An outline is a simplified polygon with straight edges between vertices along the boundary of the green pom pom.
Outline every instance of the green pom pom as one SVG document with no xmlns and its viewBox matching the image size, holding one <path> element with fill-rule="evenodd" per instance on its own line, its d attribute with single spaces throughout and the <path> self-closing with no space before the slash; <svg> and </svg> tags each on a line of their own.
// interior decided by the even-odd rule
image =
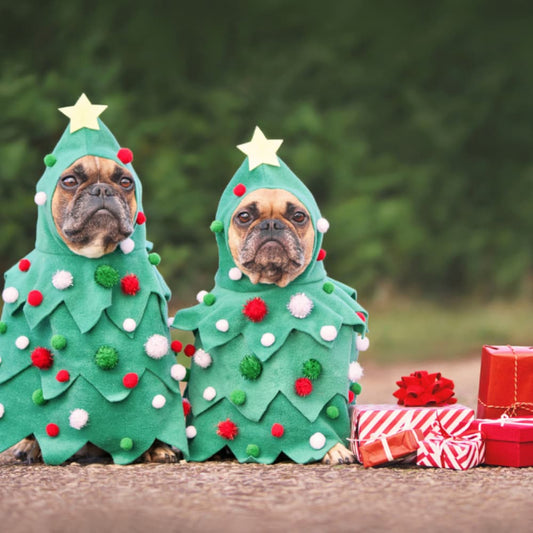
<svg viewBox="0 0 533 533">
<path fill-rule="evenodd" d="M 161 259 L 160 255 L 154 252 L 148 255 L 149 262 L 153 265 L 156 266 L 160 264 L 161 260 Z"/>
<path fill-rule="evenodd" d="M 223 222 L 218 220 L 216 220 L 212 222 L 210 226 L 210 230 L 215 233 L 219 233 L 223 231 L 224 227 Z"/>
<path fill-rule="evenodd" d="M 44 157 L 44 162 L 47 167 L 51 167 L 54 166 L 57 161 L 57 159 L 52 153 L 48 154 Z"/>
<path fill-rule="evenodd" d="M 255 458 L 259 457 L 260 453 L 260 449 L 258 445 L 254 444 L 248 444 L 246 448 L 246 454 L 250 456 Z"/>
<path fill-rule="evenodd" d="M 54 335 L 51 340 L 51 347 L 57 350 L 62 350 L 66 347 L 67 343 L 67 342 L 66 338 L 62 335 Z"/>
<path fill-rule="evenodd" d="M 331 419 L 337 419 L 339 416 L 339 409 L 335 406 L 329 406 L 326 410 L 326 412 L 327 416 Z"/>
<path fill-rule="evenodd" d="M 216 296 L 211 293 L 207 293 L 203 298 L 203 303 L 208 306 L 210 306 L 214 304 L 216 300 Z"/>
<path fill-rule="evenodd" d="M 231 402 L 239 406 L 244 404 L 246 400 L 246 394 L 244 391 L 240 390 L 235 390 L 231 393 L 230 398 Z"/>
<path fill-rule="evenodd" d="M 306 378 L 313 380 L 319 377 L 322 370 L 322 366 L 316 359 L 311 359 L 303 363 L 303 373 Z"/>
<path fill-rule="evenodd" d="M 4 321 L 0 322 L 0 334 L 5 334 L 7 331 L 7 325 Z"/>
<path fill-rule="evenodd" d="M 96 282 L 105 288 L 111 288 L 118 283 L 120 277 L 118 271 L 114 268 L 108 265 L 101 265 L 96 268 L 95 274 L 95 278 Z"/>
<path fill-rule="evenodd" d="M 100 368 L 104 370 L 108 370 L 112 369 L 118 365 L 119 359 L 118 353 L 116 349 L 112 347 L 104 345 L 99 348 L 96 353 L 95 358 L 96 363 Z"/>
<path fill-rule="evenodd" d="M 258 378 L 262 371 L 262 364 L 260 360 L 254 355 L 246 355 L 241 361 L 239 369 L 243 377 L 250 380 L 254 380 Z"/>
<path fill-rule="evenodd" d="M 334 291 L 334 287 L 333 283 L 329 282 L 325 282 L 327 283 L 324 283 L 323 287 L 322 287 L 325 293 L 330 294 Z"/>
<path fill-rule="evenodd" d="M 350 387 L 350 389 L 355 395 L 359 395 L 361 392 L 362 388 L 360 384 L 358 383 L 352 383 Z"/>
<path fill-rule="evenodd" d="M 121 439 L 120 444 L 120 448 L 125 451 L 129 451 L 132 450 L 133 446 L 133 441 L 132 439 L 128 437 L 125 437 Z"/>
<path fill-rule="evenodd" d="M 32 394 L 32 400 L 34 404 L 40 406 L 44 405 L 47 402 L 45 401 L 42 389 L 36 389 Z"/>
</svg>

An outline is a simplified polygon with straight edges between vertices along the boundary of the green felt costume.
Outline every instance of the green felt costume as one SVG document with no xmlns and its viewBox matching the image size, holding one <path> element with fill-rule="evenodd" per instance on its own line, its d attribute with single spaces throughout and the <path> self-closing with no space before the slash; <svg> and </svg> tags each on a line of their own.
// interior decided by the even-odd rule
<svg viewBox="0 0 533 533">
<path fill-rule="evenodd" d="M 117 155 L 120 146 L 106 126 L 98 119 L 98 130 L 84 127 L 72 133 L 67 129 L 52 153 L 45 158 L 47 168 L 37 185 L 38 223 L 35 249 L 5 274 L 4 305 L 0 330 L 0 452 L 33 433 L 39 443 L 45 463 L 58 464 L 72 456 L 89 441 L 110 453 L 115 463 L 125 464 L 133 461 L 149 448 L 156 438 L 187 452 L 184 417 L 174 354 L 170 348 L 167 308 L 170 292 L 156 268 L 157 256 L 148 254 L 141 200 L 141 183 L 130 163 L 124 164 Z M 111 253 L 94 260 L 80 256 L 70 251 L 58 234 L 52 217 L 51 202 L 59 178 L 63 170 L 84 155 L 93 155 L 111 159 L 131 172 L 135 181 L 138 214 L 133 234 Z M 124 276 L 135 286 L 124 292 Z"/>
<path fill-rule="evenodd" d="M 348 402 L 351 388 L 359 393 L 359 385 L 353 382 L 359 378 L 358 349 L 367 331 L 367 312 L 357 303 L 355 290 L 327 277 L 322 259 L 321 242 L 327 226 L 310 191 L 280 159 L 279 166 L 263 163 L 250 171 L 247 157 L 222 194 L 212 229 L 215 233 L 219 252 L 219 265 L 213 290 L 204 296 L 200 305 L 177 312 L 173 326 L 195 332 L 197 350 L 192 359 L 187 395 L 192 407 L 188 420 L 187 432 L 191 461 L 204 461 L 227 445 L 240 462 L 272 463 L 282 452 L 299 464 L 320 460 L 335 443 L 348 444 L 349 428 Z M 283 289 L 270 284 L 252 284 L 248 277 L 237 269 L 231 255 L 227 239 L 232 215 L 246 194 L 261 188 L 282 188 L 294 194 L 308 209 L 315 229 L 315 240 L 312 262 L 301 275 Z M 259 306 L 265 305 L 266 315 L 260 320 L 252 321 L 244 312 L 248 302 L 256 297 L 260 299 Z"/>
</svg>

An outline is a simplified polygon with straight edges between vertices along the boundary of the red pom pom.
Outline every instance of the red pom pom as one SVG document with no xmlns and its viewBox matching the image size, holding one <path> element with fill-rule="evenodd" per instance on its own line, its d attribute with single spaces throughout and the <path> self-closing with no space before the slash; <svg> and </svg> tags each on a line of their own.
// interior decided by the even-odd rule
<svg viewBox="0 0 533 533">
<path fill-rule="evenodd" d="M 127 373 L 123 378 L 123 385 L 127 388 L 133 388 L 137 386 L 139 379 L 137 373 Z"/>
<path fill-rule="evenodd" d="M 69 372 L 66 370 L 63 369 L 59 371 L 56 376 L 56 380 L 59 382 L 65 382 L 69 381 L 70 377 Z"/>
<path fill-rule="evenodd" d="M 24 272 L 28 271 L 31 265 L 31 263 L 30 261 L 26 259 L 21 259 L 18 264 L 19 270 Z"/>
<path fill-rule="evenodd" d="M 120 148 L 118 152 L 117 153 L 117 157 L 123 164 L 127 164 L 133 161 L 133 154 L 131 150 L 127 148 Z"/>
<path fill-rule="evenodd" d="M 321 248 L 317 256 L 317 261 L 321 261 L 325 259 L 326 255 L 326 251 L 325 250 Z"/>
<path fill-rule="evenodd" d="M 352 403 L 355 399 L 355 393 L 353 391 L 349 390 L 348 395 L 348 403 Z"/>
<path fill-rule="evenodd" d="M 181 342 L 179 340 L 175 340 L 171 342 L 171 350 L 176 353 L 182 352 L 181 351 L 183 346 Z"/>
<path fill-rule="evenodd" d="M 133 296 L 140 290 L 140 286 L 138 278 L 135 274 L 128 274 L 121 279 L 121 288 L 123 293 L 127 295 Z"/>
<path fill-rule="evenodd" d="M 51 423 L 46 426 L 46 432 L 48 436 L 53 437 L 57 437 L 59 434 L 59 427 L 57 424 Z"/>
<path fill-rule="evenodd" d="M 43 347 L 37 347 L 32 351 L 31 356 L 32 364 L 38 368 L 43 369 L 48 369 L 52 366 L 53 362 L 53 355 L 51 351 Z"/>
<path fill-rule="evenodd" d="M 186 356 L 191 357 L 195 354 L 196 350 L 195 346 L 191 344 L 187 344 L 185 347 L 184 352 Z"/>
<path fill-rule="evenodd" d="M 239 184 L 234 187 L 233 192 L 236 196 L 240 197 L 244 195 L 246 191 L 246 187 L 242 184 Z"/>
<path fill-rule="evenodd" d="M 360 312 L 356 312 L 356 315 L 364 322 L 366 322 L 366 315 L 365 317 L 364 313 Z"/>
<path fill-rule="evenodd" d="M 235 423 L 228 418 L 226 421 L 222 421 L 218 423 L 217 434 L 225 439 L 229 440 L 233 440 L 237 436 L 238 432 L 238 428 Z"/>
<path fill-rule="evenodd" d="M 284 427 L 282 424 L 278 423 L 274 423 L 272 426 L 271 431 L 272 436 L 279 438 L 283 436 L 284 432 Z"/>
<path fill-rule="evenodd" d="M 255 322 L 261 322 L 268 313 L 268 309 L 266 304 L 263 299 L 256 297 L 247 301 L 243 308 L 243 313 L 250 321 Z"/>
<path fill-rule="evenodd" d="M 27 300 L 30 305 L 34 306 L 38 306 L 41 304 L 43 300 L 43 296 L 41 292 L 37 290 L 33 290 L 28 293 L 28 295 Z"/>
<path fill-rule="evenodd" d="M 183 399 L 182 402 L 183 409 L 184 413 L 185 418 L 186 417 L 190 414 L 191 410 L 191 404 L 188 399 Z"/>
<path fill-rule="evenodd" d="M 146 217 L 144 213 L 142 212 L 138 212 L 136 219 L 136 223 L 140 225 L 144 224 L 146 221 Z"/>
<path fill-rule="evenodd" d="M 298 396 L 305 396 L 309 395 L 312 391 L 313 390 L 313 386 L 311 380 L 307 378 L 298 378 L 295 382 L 295 390 Z"/>
</svg>

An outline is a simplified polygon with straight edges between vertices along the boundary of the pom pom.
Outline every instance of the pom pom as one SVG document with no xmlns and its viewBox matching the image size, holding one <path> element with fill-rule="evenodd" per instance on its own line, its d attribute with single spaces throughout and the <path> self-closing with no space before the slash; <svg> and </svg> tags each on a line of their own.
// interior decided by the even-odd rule
<svg viewBox="0 0 533 533">
<path fill-rule="evenodd" d="M 313 304 L 312 300 L 303 293 L 299 293 L 292 295 L 288 304 L 287 307 L 293 317 L 301 319 L 306 318 L 311 312 L 313 308 Z"/>
<path fill-rule="evenodd" d="M 307 396 L 312 393 L 313 387 L 312 382 L 307 378 L 298 378 L 295 382 L 294 388 L 297 395 L 301 397 Z"/>
<path fill-rule="evenodd" d="M 161 394 L 155 395 L 152 401 L 152 407 L 156 409 L 160 409 L 165 406 L 166 402 L 166 398 Z"/>
<path fill-rule="evenodd" d="M 157 253 L 153 252 L 148 255 L 148 259 L 150 263 L 154 266 L 158 266 L 159 265 L 161 261 L 161 256 Z"/>
<path fill-rule="evenodd" d="M 356 315 L 364 322 L 366 322 L 366 317 L 364 313 L 360 312 L 356 312 Z"/>
<path fill-rule="evenodd" d="M 51 345 L 53 349 L 58 350 L 62 350 L 66 348 L 67 342 L 66 338 L 62 335 L 57 334 L 52 336 L 51 341 Z"/>
<path fill-rule="evenodd" d="M 322 217 L 317 221 L 316 225 L 317 231 L 324 234 L 325 233 L 329 230 L 330 225 L 328 220 Z"/>
<path fill-rule="evenodd" d="M 225 319 L 221 319 L 217 321 L 215 325 L 216 329 L 221 332 L 227 332 L 229 329 L 229 322 Z"/>
<path fill-rule="evenodd" d="M 189 439 L 196 437 L 197 433 L 195 426 L 191 425 L 190 425 L 186 427 L 186 437 Z"/>
<path fill-rule="evenodd" d="M 175 353 L 180 353 L 183 347 L 182 343 L 178 340 L 173 340 L 175 341 L 172 341 L 170 346 L 172 351 Z"/>
<path fill-rule="evenodd" d="M 35 307 L 40 305 L 43 301 L 43 297 L 42 293 L 38 290 L 33 290 L 28 293 L 28 295 L 27 300 L 28 304 Z"/>
<path fill-rule="evenodd" d="M 190 414 L 191 410 L 191 404 L 189 400 L 187 399 L 183 399 L 182 402 L 182 406 L 184 414 L 185 418 L 186 417 Z"/>
<path fill-rule="evenodd" d="M 34 199 L 35 204 L 38 204 L 36 205 L 41 206 L 45 204 L 47 200 L 47 195 L 45 192 L 41 191 L 35 194 Z"/>
<path fill-rule="evenodd" d="M 0 323 L 0 334 L 4 334 L 6 333 L 8 328 L 6 323 L 2 321 Z"/>
<path fill-rule="evenodd" d="M 126 318 L 123 322 L 123 327 L 124 331 L 128 332 L 132 332 L 136 330 L 137 325 L 135 320 L 131 318 Z"/>
<path fill-rule="evenodd" d="M 101 345 L 98 349 L 95 355 L 95 361 L 98 367 L 104 370 L 110 370 L 116 367 L 119 361 L 119 356 L 118 352 L 115 348 L 105 345 Z"/>
<path fill-rule="evenodd" d="M 206 352 L 202 349 L 197 349 L 193 357 L 194 362 L 200 367 L 203 368 L 208 368 L 212 363 L 212 359 L 209 353 Z"/>
<path fill-rule="evenodd" d="M 217 426 L 217 435 L 218 435 L 227 440 L 233 440 L 238 434 L 238 428 L 235 423 L 228 418 L 227 420 L 219 422 Z"/>
<path fill-rule="evenodd" d="M 60 431 L 58 425 L 53 423 L 49 423 L 46 427 L 46 431 L 47 435 L 53 438 L 58 436 Z"/>
<path fill-rule="evenodd" d="M 310 359 L 303 363 L 303 373 L 305 377 L 312 380 L 316 379 L 320 376 L 322 369 L 320 362 L 314 359 Z"/>
<path fill-rule="evenodd" d="M 117 158 L 124 164 L 128 164 L 132 162 L 133 160 L 133 153 L 130 149 L 126 148 L 120 148 L 117 153 Z"/>
<path fill-rule="evenodd" d="M 203 299 L 203 303 L 207 306 L 211 306 L 216 302 L 216 298 L 214 294 L 210 293 L 208 293 L 204 295 Z"/>
<path fill-rule="evenodd" d="M 125 451 L 131 451 L 133 447 L 133 441 L 130 437 L 125 437 L 120 440 L 120 448 Z"/>
<path fill-rule="evenodd" d="M 224 226 L 222 221 L 216 220 L 212 222 L 210 226 L 210 230 L 214 233 L 219 233 L 223 231 L 224 230 Z"/>
<path fill-rule="evenodd" d="M 323 285 L 323 291 L 329 294 L 333 293 L 334 289 L 334 284 L 330 282 L 325 282 Z"/>
<path fill-rule="evenodd" d="M 31 263 L 30 261 L 26 259 L 23 259 L 19 261 L 18 266 L 19 270 L 23 272 L 27 272 L 29 269 L 31 265 Z"/>
<path fill-rule="evenodd" d="M 2 298 L 5 303 L 12 303 L 16 302 L 19 296 L 18 290 L 14 287 L 8 287 L 3 290 L 2 294 Z"/>
<path fill-rule="evenodd" d="M 73 285 L 73 275 L 69 271 L 63 270 L 59 270 L 53 275 L 52 279 L 52 283 L 55 288 L 59 290 L 65 290 Z"/>
<path fill-rule="evenodd" d="M 260 449 L 258 445 L 254 444 L 248 444 L 246 448 L 246 454 L 251 457 L 255 458 L 259 457 L 260 453 Z"/>
<path fill-rule="evenodd" d="M 348 393 L 348 403 L 351 404 L 355 399 L 355 395 L 353 391 L 349 390 Z"/>
<path fill-rule="evenodd" d="M 51 153 L 45 156 L 43 160 L 45 165 L 48 167 L 53 167 L 57 161 L 57 158 Z"/>
<path fill-rule="evenodd" d="M 192 357 L 194 354 L 196 350 L 195 346 L 191 344 L 187 344 L 184 349 L 184 354 L 188 357 Z"/>
<path fill-rule="evenodd" d="M 167 337 L 159 334 L 153 334 L 147 341 L 144 346 L 146 354 L 151 358 L 156 359 L 160 359 L 166 355 L 169 350 L 169 343 Z"/>
<path fill-rule="evenodd" d="M 323 340 L 328 341 L 332 341 L 336 339 L 338 333 L 336 328 L 332 325 L 325 325 L 327 326 L 322 326 L 320 330 L 320 335 Z"/>
<path fill-rule="evenodd" d="M 69 420 L 69 426 L 77 430 L 81 429 L 87 425 L 89 420 L 89 413 L 85 410 L 80 408 L 76 408 L 70 413 Z"/>
<path fill-rule="evenodd" d="M 42 389 L 36 389 L 32 394 L 32 400 L 35 405 L 40 406 L 41 406 L 47 403 L 47 402 L 44 397 L 44 395 Z"/>
<path fill-rule="evenodd" d="M 177 381 L 181 381 L 186 377 L 187 371 L 185 367 L 181 364 L 175 364 L 171 366 L 170 373 L 172 378 Z"/>
<path fill-rule="evenodd" d="M 353 362 L 349 364 L 349 369 L 348 376 L 349 380 L 353 382 L 359 381 L 363 376 L 364 372 L 363 373 L 363 369 L 361 366 L 358 362 Z"/>
<path fill-rule="evenodd" d="M 236 196 L 240 197 L 244 195 L 246 192 L 246 187 L 242 184 L 240 183 L 233 188 L 233 192 Z"/>
<path fill-rule="evenodd" d="M 68 371 L 64 369 L 61 369 L 56 375 L 56 379 L 57 381 L 62 383 L 67 382 L 70 380 L 70 375 Z"/>
<path fill-rule="evenodd" d="M 256 298 L 249 299 L 245 304 L 242 311 L 245 316 L 251 321 L 256 323 L 260 322 L 264 319 L 268 312 L 268 308 L 264 300 L 258 297 L 254 297 Z"/>
<path fill-rule="evenodd" d="M 338 418 L 340 414 L 339 409 L 335 406 L 332 405 L 332 406 L 327 407 L 326 411 L 326 415 L 331 419 L 336 419 Z"/>
<path fill-rule="evenodd" d="M 275 343 L 275 336 L 271 333 L 267 333 L 263 334 L 260 341 L 263 346 L 265 347 L 269 347 Z"/>
<path fill-rule="evenodd" d="M 240 280 L 242 277 L 242 272 L 239 268 L 235 267 L 233 267 L 228 271 L 228 276 L 231 280 L 236 281 Z"/>
<path fill-rule="evenodd" d="M 124 387 L 128 388 L 132 388 L 136 387 L 139 381 L 139 378 L 137 373 L 127 373 L 123 378 L 123 383 Z"/>
<path fill-rule="evenodd" d="M 261 375 L 262 371 L 262 364 L 258 357 L 254 355 L 246 355 L 241 361 L 239 367 L 240 372 L 242 376 L 246 379 L 251 380 L 256 380 Z"/>
<path fill-rule="evenodd" d="M 409 407 L 414 406 L 427 406 L 432 405 L 439 406 L 456 403 L 456 398 L 453 398 L 454 394 L 454 382 L 444 377 L 439 373 L 432 373 L 430 374 L 426 371 L 419 371 L 411 373 L 409 376 L 402 376 L 401 380 L 396 383 L 400 388 L 392 394 L 398 399 L 398 404 Z"/>
<path fill-rule="evenodd" d="M 283 436 L 284 432 L 284 427 L 282 424 L 278 423 L 274 423 L 271 428 L 271 433 L 273 437 L 279 438 Z"/>
<path fill-rule="evenodd" d="M 5 413 L 5 408 L 3 404 L 1 402 L 0 404 L 0 419 L 3 418 L 3 417 Z"/>
<path fill-rule="evenodd" d="M 129 237 L 121 241 L 119 245 L 122 252 L 127 255 L 133 251 L 135 247 L 135 242 Z"/>
<path fill-rule="evenodd" d="M 207 292 L 208 291 L 202 290 L 198 292 L 196 296 L 196 299 L 199 303 L 203 303 L 204 297 L 209 293 Z"/>
<path fill-rule="evenodd" d="M 135 274 L 128 274 L 121 279 L 121 287 L 122 291 L 125 295 L 134 296 L 139 292 L 140 288 L 139 280 Z"/>
<path fill-rule="evenodd" d="M 38 368 L 43 369 L 48 369 L 52 366 L 53 362 L 53 355 L 51 351 L 46 348 L 42 347 L 37 347 L 32 351 L 31 356 L 32 364 Z"/>
<path fill-rule="evenodd" d="M 167 325 L 169 328 L 173 326 L 174 321 L 174 317 L 168 317 L 167 320 Z"/>
<path fill-rule="evenodd" d="M 354 394 L 354 395 L 358 395 L 361 393 L 362 389 L 361 385 L 359 383 L 355 382 L 351 384 L 350 389 Z"/>
<path fill-rule="evenodd" d="M 236 405 L 239 406 L 244 404 L 246 400 L 246 394 L 244 391 L 240 390 L 234 390 L 230 395 L 230 401 Z"/>
<path fill-rule="evenodd" d="M 318 253 L 317 257 L 317 261 L 323 261 L 325 258 L 327 254 L 325 250 L 321 248 Z"/>
<path fill-rule="evenodd" d="M 364 338 L 357 334 L 356 339 L 356 347 L 358 351 L 365 351 L 368 349 L 369 345 L 369 339 L 368 337 L 364 337 Z"/>
<path fill-rule="evenodd" d="M 120 278 L 118 271 L 114 268 L 108 265 L 99 265 L 95 271 L 95 281 L 100 285 L 105 288 L 109 289 L 116 285 Z"/>
<path fill-rule="evenodd" d="M 143 225 L 146 221 L 146 217 L 144 213 L 142 212 L 138 212 L 137 215 L 136 219 L 136 223 L 139 225 Z"/>
<path fill-rule="evenodd" d="M 326 442 L 326 438 L 322 433 L 318 432 L 317 432 L 311 436 L 309 440 L 310 446 L 314 449 L 319 450 L 323 448 L 325 446 Z"/>
<path fill-rule="evenodd" d="M 15 341 L 15 345 L 19 350 L 23 350 L 27 348 L 29 346 L 30 342 L 29 338 L 26 336 L 19 336 Z"/>
<path fill-rule="evenodd" d="M 215 398 L 217 393 L 216 392 L 215 388 L 211 386 L 204 388 L 203 394 L 203 398 L 207 401 L 211 401 Z"/>
</svg>

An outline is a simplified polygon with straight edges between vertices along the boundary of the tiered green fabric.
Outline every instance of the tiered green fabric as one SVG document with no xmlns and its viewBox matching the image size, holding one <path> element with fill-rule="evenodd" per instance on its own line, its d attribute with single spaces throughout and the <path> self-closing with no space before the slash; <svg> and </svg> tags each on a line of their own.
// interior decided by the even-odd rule
<svg viewBox="0 0 533 533">
<path fill-rule="evenodd" d="M 99 129 L 80 128 L 72 134 L 68 127 L 51 155 L 44 158 L 48 166 L 37 185 L 38 216 L 36 246 L 23 263 L 14 266 L 5 274 L 4 305 L 0 330 L 0 451 L 33 433 L 40 444 L 44 461 L 50 464 L 61 464 L 89 441 L 108 452 L 116 463 L 130 463 L 140 456 L 157 439 L 175 446 L 188 453 L 181 396 L 175 370 L 176 359 L 170 348 L 167 308 L 170 292 L 156 268 L 157 255 L 149 256 L 143 218 L 137 218 L 134 233 L 114 252 L 97 259 L 89 259 L 72 253 L 58 235 L 52 217 L 51 202 L 60 173 L 84 154 L 105 157 L 123 165 L 117 155 L 120 146 L 106 126 L 98 119 Z M 139 279 L 140 291 L 129 296 L 121 290 L 121 278 L 133 274 Z M 39 352 L 38 348 L 44 348 L 52 354 L 53 361 L 49 369 L 40 368 L 31 361 Z M 134 177 L 138 210 L 142 213 L 141 184 L 131 164 L 124 164 Z M 42 303 L 33 306 L 28 295 L 32 290 L 42 293 Z"/>
</svg>

